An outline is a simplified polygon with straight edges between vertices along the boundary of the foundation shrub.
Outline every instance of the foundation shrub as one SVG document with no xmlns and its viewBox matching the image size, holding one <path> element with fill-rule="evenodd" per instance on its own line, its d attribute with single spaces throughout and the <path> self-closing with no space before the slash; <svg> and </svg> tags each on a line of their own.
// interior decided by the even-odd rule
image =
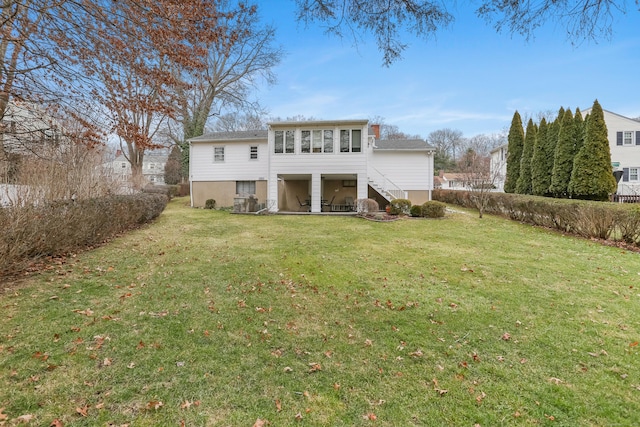
<svg viewBox="0 0 640 427">
<path fill-rule="evenodd" d="M 158 194 L 138 194 L 126 196 L 114 196 L 79 200 L 77 201 L 68 200 L 32 205 L 14 206 L 0 209 L 0 229 L 4 230 L 0 237 L 0 273 L 14 273 L 26 267 L 29 263 L 42 257 L 62 255 L 101 243 L 126 230 L 153 220 L 164 210 L 168 201 L 167 196 Z"/>
<path fill-rule="evenodd" d="M 422 215 L 422 206 L 418 205 L 412 205 L 410 211 L 410 215 L 413 217 L 421 217 Z"/>
<path fill-rule="evenodd" d="M 412 205 L 410 200 L 404 199 L 395 199 L 390 202 L 390 214 L 395 215 L 409 215 Z"/>
<path fill-rule="evenodd" d="M 216 203 L 215 199 L 208 199 L 205 201 L 205 205 L 204 208 L 207 209 L 215 209 L 216 205 Z"/>
<path fill-rule="evenodd" d="M 421 209 L 421 213 L 423 217 L 430 218 L 441 218 L 445 216 L 446 204 L 441 202 L 431 200 L 433 201 L 428 201 L 422 204 Z"/>
</svg>

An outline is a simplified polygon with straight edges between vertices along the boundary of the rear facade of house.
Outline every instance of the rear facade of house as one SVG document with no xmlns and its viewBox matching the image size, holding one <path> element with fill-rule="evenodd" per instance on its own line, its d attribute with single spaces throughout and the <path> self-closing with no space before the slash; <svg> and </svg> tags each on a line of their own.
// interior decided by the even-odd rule
<svg viewBox="0 0 640 427">
<path fill-rule="evenodd" d="M 268 130 L 214 133 L 190 139 L 190 178 L 192 207 L 203 207 L 208 199 L 214 199 L 218 207 L 231 206 L 253 212 L 264 209 L 273 212 L 284 211 L 341 212 L 354 210 L 357 199 L 375 199 L 382 208 L 393 198 L 407 198 L 417 205 L 430 200 L 433 187 L 433 149 L 423 140 L 380 141 L 377 134 L 378 126 L 369 126 L 368 120 L 346 120 L 324 121 L 269 122 Z"/>
</svg>

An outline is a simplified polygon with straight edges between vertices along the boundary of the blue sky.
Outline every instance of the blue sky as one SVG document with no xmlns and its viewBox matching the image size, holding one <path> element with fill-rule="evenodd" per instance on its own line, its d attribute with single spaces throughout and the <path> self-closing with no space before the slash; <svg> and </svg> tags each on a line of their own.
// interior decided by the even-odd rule
<svg viewBox="0 0 640 427">
<path fill-rule="evenodd" d="M 498 132 L 508 127 L 516 109 L 525 117 L 536 115 L 540 111 L 557 110 L 560 106 L 587 109 L 597 97 L 603 108 L 630 117 L 640 117 L 640 13 L 631 1 L 627 14 L 614 17 L 614 33 L 611 40 L 581 42 L 575 46 L 566 38 L 564 29 L 550 22 L 535 33 L 535 39 L 527 41 L 519 35 L 496 33 L 492 26 L 474 16 L 474 9 L 465 2 L 455 2 L 450 10 L 457 18 L 452 25 L 439 31 L 435 39 L 425 40 L 407 35 L 403 40 L 410 44 L 402 59 L 387 68 L 382 65 L 382 55 L 370 36 L 356 45 L 352 39 L 326 35 L 320 26 L 306 27 L 295 20 L 295 2 L 291 0 L 257 0 L 263 20 L 275 26 L 277 42 L 288 53 L 274 70 L 278 79 L 277 85 L 261 88 L 256 96 L 273 117 L 301 115 L 318 119 L 353 119 L 380 116 L 389 124 L 398 126 L 401 131 L 426 138 L 431 131 L 446 128 L 459 129 L 467 137 Z"/>
</svg>

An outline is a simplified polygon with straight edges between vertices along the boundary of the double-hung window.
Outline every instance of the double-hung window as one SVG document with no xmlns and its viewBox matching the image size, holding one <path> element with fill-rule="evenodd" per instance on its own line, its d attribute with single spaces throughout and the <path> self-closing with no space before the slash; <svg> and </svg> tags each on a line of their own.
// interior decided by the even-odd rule
<svg viewBox="0 0 640 427">
<path fill-rule="evenodd" d="M 639 168 L 629 168 L 629 180 L 632 181 L 638 181 L 639 172 Z"/>
<path fill-rule="evenodd" d="M 225 158 L 225 148 L 226 147 L 223 146 L 219 147 L 214 147 L 214 163 L 223 162 L 224 162 Z"/>
<path fill-rule="evenodd" d="M 640 146 L 640 129 L 635 131 L 616 131 L 616 146 Z"/>
<path fill-rule="evenodd" d="M 353 130 L 340 130 L 340 152 L 344 153 L 349 152 L 362 152 L 362 132 L 358 128 Z"/>
</svg>

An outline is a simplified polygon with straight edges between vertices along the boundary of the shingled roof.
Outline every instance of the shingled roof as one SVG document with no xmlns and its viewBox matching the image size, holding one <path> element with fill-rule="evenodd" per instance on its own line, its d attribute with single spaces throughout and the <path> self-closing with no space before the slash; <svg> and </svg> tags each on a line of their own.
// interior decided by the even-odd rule
<svg viewBox="0 0 640 427">
<path fill-rule="evenodd" d="M 433 151 L 436 149 L 425 141 L 420 139 L 407 139 L 405 140 L 376 140 L 374 148 L 374 151 Z"/>
<path fill-rule="evenodd" d="M 190 142 L 204 142 L 227 141 L 240 140 L 244 141 L 251 140 L 266 140 L 268 136 L 268 130 L 253 130 L 251 131 L 243 131 L 221 132 L 215 132 L 196 137 L 189 139 Z"/>
</svg>

